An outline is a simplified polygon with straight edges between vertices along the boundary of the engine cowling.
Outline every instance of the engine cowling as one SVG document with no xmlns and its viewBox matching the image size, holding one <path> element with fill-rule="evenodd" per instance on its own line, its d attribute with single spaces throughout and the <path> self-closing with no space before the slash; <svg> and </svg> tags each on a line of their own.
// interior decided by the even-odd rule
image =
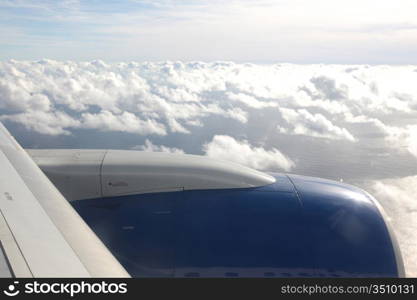
<svg viewBox="0 0 417 300">
<path fill-rule="evenodd" d="M 366 192 L 355 187 L 337 182 L 318 178 L 280 174 L 267 174 L 237 165 L 197 156 L 110 150 L 33 150 L 30 154 L 52 181 L 124 266 L 132 276 L 139 277 L 372 277 L 404 277 L 404 270 L 400 251 L 384 212 L 376 200 Z"/>
</svg>

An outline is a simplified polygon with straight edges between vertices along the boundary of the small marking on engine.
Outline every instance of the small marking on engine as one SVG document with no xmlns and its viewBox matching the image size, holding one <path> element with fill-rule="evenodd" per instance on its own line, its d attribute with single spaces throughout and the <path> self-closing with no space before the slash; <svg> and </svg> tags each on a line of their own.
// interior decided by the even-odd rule
<svg viewBox="0 0 417 300">
<path fill-rule="evenodd" d="M 14 200 L 12 196 L 11 197 L 10 193 L 6 192 L 4 194 L 7 200 L 12 201 Z"/>
</svg>

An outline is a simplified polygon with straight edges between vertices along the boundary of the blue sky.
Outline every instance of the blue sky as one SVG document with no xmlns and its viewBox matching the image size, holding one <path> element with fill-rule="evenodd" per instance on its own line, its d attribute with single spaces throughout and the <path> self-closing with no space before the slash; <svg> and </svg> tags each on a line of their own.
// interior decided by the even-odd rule
<svg viewBox="0 0 417 300">
<path fill-rule="evenodd" d="M 204 1 L 200 0 L 174 1 L 165 0 L 87 1 L 81 0 L 45 1 L 0 0 L 0 60 L 16 59 L 21 60 L 53 59 L 83 61 L 97 59 L 108 61 L 158 61 L 173 60 L 194 61 L 230 60 L 240 62 L 268 63 L 273 62 L 316 63 L 417 64 L 417 22 L 415 16 L 417 4 L 414 0 L 395 1 L 391 0 L 358 0 L 344 1 L 322 0 L 258 0 Z"/>
</svg>

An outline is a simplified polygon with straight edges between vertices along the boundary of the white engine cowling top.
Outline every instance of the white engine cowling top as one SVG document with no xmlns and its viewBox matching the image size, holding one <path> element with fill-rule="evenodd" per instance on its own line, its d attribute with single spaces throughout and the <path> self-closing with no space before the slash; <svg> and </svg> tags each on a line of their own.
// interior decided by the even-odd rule
<svg viewBox="0 0 417 300">
<path fill-rule="evenodd" d="M 275 182 L 275 178 L 267 174 L 236 164 L 194 155 L 134 151 L 124 150 L 90 150 L 46 149 L 38 150 L 26 149 L 29 154 L 43 171 L 69 201 L 123 195 L 182 190 L 237 188 L 257 187 L 267 185 Z"/>
</svg>

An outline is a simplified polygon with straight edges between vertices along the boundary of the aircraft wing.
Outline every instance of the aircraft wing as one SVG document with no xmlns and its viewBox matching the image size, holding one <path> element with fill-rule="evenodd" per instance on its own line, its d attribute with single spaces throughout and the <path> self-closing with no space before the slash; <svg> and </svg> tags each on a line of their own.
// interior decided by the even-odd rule
<svg viewBox="0 0 417 300">
<path fill-rule="evenodd" d="M 34 162 L 0 122 L 0 277 L 128 277 L 129 275 L 109 251 Z"/>
</svg>

